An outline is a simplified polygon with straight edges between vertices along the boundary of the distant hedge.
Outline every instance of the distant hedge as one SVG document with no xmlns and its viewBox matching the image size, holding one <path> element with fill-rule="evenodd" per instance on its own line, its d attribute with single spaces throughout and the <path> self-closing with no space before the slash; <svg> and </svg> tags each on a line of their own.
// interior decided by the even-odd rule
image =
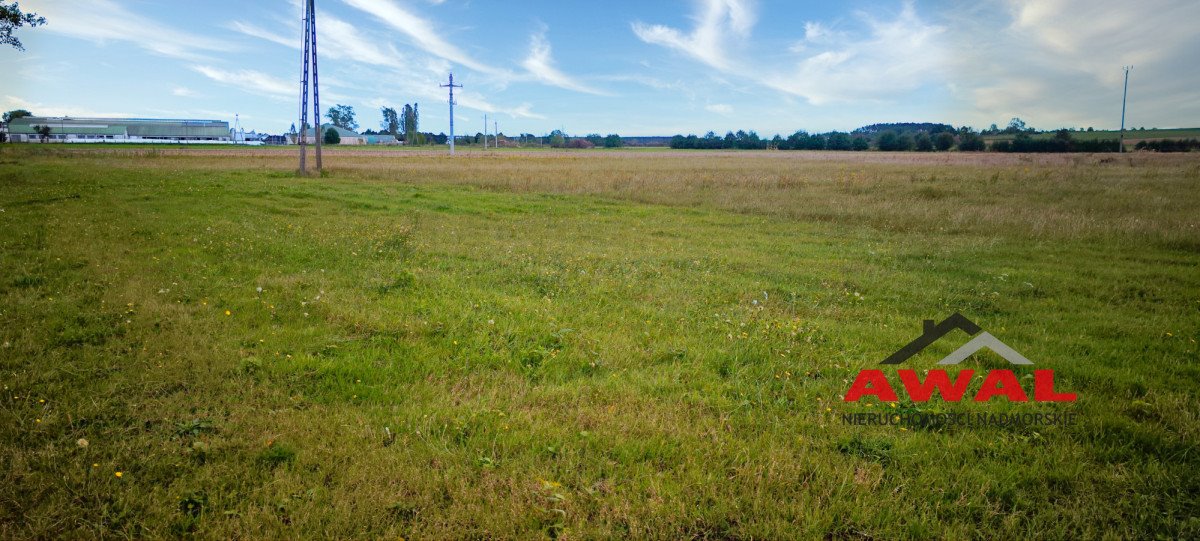
<svg viewBox="0 0 1200 541">
<path fill-rule="evenodd" d="M 1188 152 L 1192 150 L 1200 149 L 1200 140 L 1194 139 L 1181 139 L 1177 140 L 1166 140 L 1140 141 L 1134 148 L 1138 150 L 1146 150 L 1158 152 Z"/>
<path fill-rule="evenodd" d="M 1052 139 L 1035 139 L 1025 134 L 1021 134 L 1011 141 L 997 141 L 991 145 L 990 150 L 997 152 L 1035 153 L 1058 153 L 1081 152 L 1093 153 L 1108 152 L 1119 152 L 1120 148 L 1119 140 L 1074 140 L 1066 130 L 1060 130 Z"/>
</svg>

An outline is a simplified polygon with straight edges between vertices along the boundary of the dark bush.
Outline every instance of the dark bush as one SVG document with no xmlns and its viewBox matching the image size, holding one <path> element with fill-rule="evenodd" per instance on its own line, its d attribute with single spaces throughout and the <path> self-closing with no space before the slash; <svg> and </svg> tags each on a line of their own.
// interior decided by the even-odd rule
<svg viewBox="0 0 1200 541">
<path fill-rule="evenodd" d="M 961 151 L 982 151 L 986 149 L 985 141 L 982 138 L 978 133 L 968 131 L 960 135 L 958 145 L 958 149 Z"/>
<path fill-rule="evenodd" d="M 914 138 L 915 149 L 918 151 L 926 152 L 934 150 L 934 146 L 933 141 L 927 133 L 923 132 L 918 132 Z"/>
<path fill-rule="evenodd" d="M 852 150 L 852 141 L 848 133 L 841 132 L 831 132 L 826 142 L 826 149 L 831 150 Z"/>
<path fill-rule="evenodd" d="M 934 145 L 937 150 L 942 151 L 948 151 L 955 145 L 955 138 L 953 134 L 949 132 L 942 132 L 937 134 L 934 140 Z"/>
<path fill-rule="evenodd" d="M 1147 150 L 1157 152 L 1188 152 L 1192 150 L 1200 149 L 1200 140 L 1194 139 L 1180 139 L 1176 140 L 1166 140 L 1140 141 L 1134 148 L 1138 150 Z"/>
</svg>

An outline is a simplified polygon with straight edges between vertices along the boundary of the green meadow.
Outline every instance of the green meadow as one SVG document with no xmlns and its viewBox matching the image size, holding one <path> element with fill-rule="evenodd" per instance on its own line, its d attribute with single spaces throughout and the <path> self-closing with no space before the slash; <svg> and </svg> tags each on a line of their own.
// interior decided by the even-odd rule
<svg viewBox="0 0 1200 541">
<path fill-rule="evenodd" d="M 837 153 L 578 152 L 426 154 L 326 149 L 324 176 L 296 177 L 293 150 L 87 148 L 6 145 L 0 156 L 0 538 L 674 539 L 1196 538 L 1200 532 L 1200 156 L 1183 155 L 1087 156 Z M 880 361 L 920 334 L 922 319 L 941 320 L 958 311 L 1037 364 L 1013 369 L 1029 390 L 1034 369 L 1054 369 L 1057 391 L 1078 393 L 1076 403 L 842 401 L 859 369 L 882 368 Z M 942 413 L 1075 413 L 1072 426 L 938 427 L 850 426 L 841 414 L 883 411 Z M 923 372 L 968 339 L 957 331 L 902 366 Z M 981 373 L 1010 365 L 986 351 L 960 365 Z"/>
</svg>

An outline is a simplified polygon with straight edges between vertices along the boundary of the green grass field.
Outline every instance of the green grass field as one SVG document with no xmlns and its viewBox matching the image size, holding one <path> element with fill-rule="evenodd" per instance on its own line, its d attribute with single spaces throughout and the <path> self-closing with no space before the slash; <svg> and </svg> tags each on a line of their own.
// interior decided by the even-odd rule
<svg viewBox="0 0 1200 541">
<path fill-rule="evenodd" d="M 1194 155 L 1052 156 L 844 153 L 575 153 L 438 155 L 328 152 L 324 178 L 296 178 L 292 152 L 100 149 L 8 145 L 0 154 L 0 538 L 388 538 L 660 538 L 665 539 L 1194 538 L 1200 535 L 1200 158 Z M 957 310 L 1056 375 L 1058 388 L 1080 395 L 1075 404 L 902 402 L 896 412 L 1077 412 L 1075 427 L 912 429 L 845 426 L 839 414 L 892 409 L 879 401 L 842 402 L 851 380 L 921 333 L 921 319 L 942 319 Z M 908 363 L 924 370 L 966 339 L 960 332 Z M 965 363 L 978 369 L 1005 364 L 986 353 Z"/>
</svg>

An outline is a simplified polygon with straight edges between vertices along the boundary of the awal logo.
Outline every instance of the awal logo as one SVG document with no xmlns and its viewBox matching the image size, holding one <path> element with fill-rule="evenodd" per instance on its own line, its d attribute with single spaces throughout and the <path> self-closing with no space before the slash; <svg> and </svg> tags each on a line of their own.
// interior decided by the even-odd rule
<svg viewBox="0 0 1200 541">
<path fill-rule="evenodd" d="M 954 330 L 962 330 L 973 338 L 938 362 L 939 365 L 956 365 L 986 346 L 1013 365 L 1032 365 L 1033 362 L 962 315 L 957 313 L 936 324 L 931 320 L 925 320 L 922 334 L 880 363 L 891 365 L 902 363 Z M 931 369 L 923 382 L 915 370 L 897 370 L 903 389 L 913 402 L 927 402 L 937 392 L 944 400 L 955 402 L 962 400 L 970 385 L 974 370 L 966 369 L 959 371 L 954 379 L 943 369 Z M 995 397 L 1004 397 L 1013 402 L 1027 402 L 1029 398 L 1013 371 L 1006 369 L 995 369 L 988 372 L 974 398 L 975 402 L 986 402 Z M 882 369 L 867 369 L 860 372 L 843 399 L 847 402 L 856 402 L 864 396 L 872 395 L 885 402 L 894 402 L 900 399 Z M 1072 402 L 1077 399 L 1075 393 L 1059 393 L 1054 390 L 1054 370 L 1033 370 L 1033 400 L 1037 402 Z"/>
</svg>

